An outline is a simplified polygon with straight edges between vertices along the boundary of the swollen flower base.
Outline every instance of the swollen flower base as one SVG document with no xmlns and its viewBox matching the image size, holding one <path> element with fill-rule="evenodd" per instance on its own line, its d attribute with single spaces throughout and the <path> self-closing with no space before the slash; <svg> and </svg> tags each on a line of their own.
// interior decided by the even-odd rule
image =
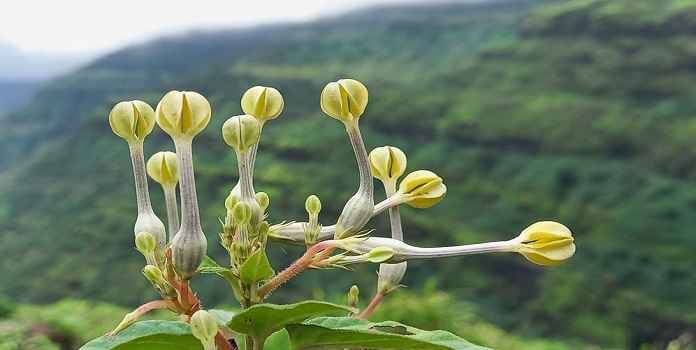
<svg viewBox="0 0 696 350">
<path fill-rule="evenodd" d="M 385 327 L 365 320 L 386 295 L 398 289 L 409 260 L 442 258 L 496 252 L 517 252 L 533 263 L 544 265 L 556 265 L 569 259 L 576 250 L 570 230 L 561 224 L 550 221 L 535 222 L 511 240 L 449 247 L 415 247 L 405 242 L 398 206 L 403 203 L 416 208 L 430 208 L 445 197 L 447 190 L 442 178 L 430 170 L 416 170 L 406 174 L 406 154 L 394 146 L 379 147 L 367 154 L 358 125 L 368 102 L 368 91 L 362 83 L 352 79 L 342 79 L 326 85 L 318 103 L 325 113 L 343 123 L 354 151 L 360 176 L 356 193 L 346 203 L 335 224 L 324 226 L 317 220 L 323 204 L 316 195 L 309 196 L 304 204 L 308 215 L 307 222 L 292 221 L 273 224 L 266 221 L 270 200 L 265 192 L 256 192 L 253 182 L 255 158 L 264 124 L 280 116 L 284 106 L 283 96 L 275 88 L 254 86 L 240 100 L 245 114 L 231 117 L 223 125 L 220 136 L 237 154 L 239 179 L 220 208 L 223 217 L 220 241 L 229 254 L 228 263 L 219 264 L 206 256 L 207 237 L 201 228 L 192 156 L 192 139 L 207 126 L 211 118 L 211 108 L 204 96 L 194 92 L 171 91 L 164 96 L 155 110 L 143 101 L 121 102 L 115 106 L 108 118 L 114 132 L 127 141 L 132 156 L 138 208 L 134 230 L 136 248 L 146 258 L 142 273 L 151 283 L 162 299 L 146 303 L 127 315 L 112 332 L 85 345 L 85 349 L 137 348 L 143 344 L 170 344 L 173 348 L 234 349 L 243 342 L 246 349 L 262 349 L 267 337 L 285 328 L 293 348 L 356 348 L 387 349 L 404 348 L 437 349 L 481 348 L 445 331 L 428 332 L 391 322 Z M 351 286 L 347 306 L 311 300 L 291 305 L 276 305 L 264 302 L 270 293 L 308 268 L 324 269 L 363 263 L 380 263 L 376 294 L 365 309 L 359 310 L 358 286 Z M 227 280 L 243 311 L 204 310 L 189 281 L 202 273 L 216 274 Z M 278 272 L 270 265 L 265 249 L 269 241 L 284 244 L 305 245 L 306 251 L 296 261 Z M 177 152 L 158 152 L 144 165 L 143 141 L 156 124 L 171 136 Z M 145 172 L 162 186 L 167 204 L 168 236 L 161 220 L 152 211 Z M 371 217 L 389 211 L 391 231 L 387 238 L 379 236 L 366 227 Z M 137 321 L 142 314 L 155 308 L 166 308 L 177 314 L 181 321 Z M 383 182 L 387 199 L 374 203 L 373 177 Z M 397 324 L 407 332 L 391 333 L 380 329 L 393 329 Z M 175 190 L 178 185 L 181 202 L 180 215 Z M 346 316 L 319 317 L 338 312 Z"/>
</svg>

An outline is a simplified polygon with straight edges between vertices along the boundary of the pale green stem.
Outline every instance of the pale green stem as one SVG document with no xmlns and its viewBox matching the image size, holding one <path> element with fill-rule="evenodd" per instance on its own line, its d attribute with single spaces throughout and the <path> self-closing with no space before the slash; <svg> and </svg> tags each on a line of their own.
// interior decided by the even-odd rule
<svg viewBox="0 0 696 350">
<path fill-rule="evenodd" d="M 238 151 L 237 156 L 239 175 L 239 187 L 241 196 L 240 201 L 247 203 L 250 206 L 252 214 L 251 223 L 253 227 L 257 227 L 261 221 L 262 217 L 261 209 L 255 198 L 255 194 L 253 184 L 253 170 L 254 158 L 250 150 L 239 152 Z"/>
<path fill-rule="evenodd" d="M 145 163 L 143 145 L 142 143 L 129 143 L 130 152 L 135 182 L 137 207 L 138 213 L 153 213 L 148 189 L 146 168 Z"/>
<path fill-rule="evenodd" d="M 191 140 L 182 140 L 180 139 L 175 141 L 176 154 L 178 158 L 179 178 L 179 185 L 181 200 L 181 225 L 178 232 L 191 231 L 196 231 L 203 232 L 200 223 L 200 218 L 196 190 L 193 162 L 192 155 Z"/>
<path fill-rule="evenodd" d="M 179 230 L 179 220 L 178 205 L 176 193 L 176 185 L 172 186 L 163 186 L 163 188 L 166 204 L 167 210 L 168 224 L 170 237 L 169 238 L 169 243 L 173 239 L 173 235 Z"/>
<path fill-rule="evenodd" d="M 361 135 L 357 122 L 346 128 L 348 134 L 356 157 L 360 178 L 360 182 L 358 192 L 373 199 L 374 193 L 372 175 L 368 158 L 368 155 L 361 136 Z"/>
<path fill-rule="evenodd" d="M 366 253 L 377 247 L 386 247 L 391 248 L 395 251 L 394 255 L 387 263 L 397 263 L 410 260 L 433 259 L 478 254 L 498 252 L 505 252 L 513 243 L 510 241 L 500 241 L 474 244 L 444 247 L 425 248 L 412 246 L 400 241 L 392 239 L 380 237 L 370 237 L 364 241 L 356 243 L 351 246 L 356 252 Z"/>
</svg>

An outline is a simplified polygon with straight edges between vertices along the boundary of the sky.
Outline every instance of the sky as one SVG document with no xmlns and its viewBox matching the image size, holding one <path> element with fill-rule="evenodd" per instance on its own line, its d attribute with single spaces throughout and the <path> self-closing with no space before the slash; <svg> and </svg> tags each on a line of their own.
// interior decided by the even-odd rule
<svg viewBox="0 0 696 350">
<path fill-rule="evenodd" d="M 223 0 L 190 0 L 186 1 L 140 0 L 58 0 L 54 1 L 38 0 L 15 0 L 0 11 L 0 41 L 7 43 L 26 53 L 99 54 L 114 50 L 130 44 L 140 43 L 162 35 L 179 33 L 196 29 L 211 29 L 241 27 L 280 22 L 302 22 L 328 15 L 334 15 L 367 5 L 423 2 L 424 0 Z"/>
</svg>

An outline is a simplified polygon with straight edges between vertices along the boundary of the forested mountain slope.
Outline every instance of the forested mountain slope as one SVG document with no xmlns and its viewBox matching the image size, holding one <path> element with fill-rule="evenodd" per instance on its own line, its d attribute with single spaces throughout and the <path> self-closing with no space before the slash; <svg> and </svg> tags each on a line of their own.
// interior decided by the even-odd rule
<svg viewBox="0 0 696 350">
<path fill-rule="evenodd" d="M 429 168 L 444 177 L 449 192 L 444 201 L 426 211 L 403 210 L 405 237 L 413 244 L 423 245 L 471 243 L 511 238 L 533 221 L 550 219 L 565 223 L 573 230 L 579 251 L 569 263 L 549 269 L 532 266 L 518 256 L 501 255 L 412 263 L 404 283 L 415 286 L 433 277 L 440 286 L 478 304 L 480 313 L 492 321 L 525 334 L 573 337 L 603 345 L 629 347 L 673 339 L 696 325 L 696 261 L 693 257 L 696 202 L 696 140 L 696 6 L 687 1 L 582 0 L 549 2 L 521 1 L 414 8 L 382 8 L 304 25 L 268 27 L 245 31 L 206 33 L 162 40 L 115 53 L 44 87 L 30 106 L 0 121 L 0 225 L 0 255 L 3 259 L 0 292 L 28 301 L 53 301 L 66 295 L 134 304 L 153 292 L 139 273 L 142 258 L 131 246 L 135 204 L 127 146 L 110 131 L 106 117 L 113 104 L 124 99 L 142 99 L 154 105 L 170 89 L 199 91 L 209 98 L 214 110 L 210 126 L 194 143 L 199 199 L 212 256 L 222 252 L 216 241 L 223 201 L 236 178 L 235 156 L 220 138 L 220 126 L 228 116 L 241 113 L 238 97 L 251 85 L 272 85 L 284 93 L 286 108 L 282 116 L 264 126 L 254 186 L 271 197 L 270 221 L 304 218 L 304 199 L 312 192 L 324 200 L 322 223 L 331 224 L 357 184 L 355 162 L 342 125 L 320 113 L 318 95 L 326 82 L 347 76 L 363 81 L 370 90 L 370 104 L 360 124 L 368 149 L 386 144 L 399 146 L 409 157 L 409 169 Z M 355 272 L 336 271 L 329 287 L 310 272 L 292 285 L 288 299 L 321 287 L 340 294 L 356 281 L 367 290 L 375 282 L 372 265 Z M 162 132 L 155 132 L 146 143 L 146 154 L 173 147 Z M 230 303 L 224 284 L 201 298 Z M 389 231 L 382 217 L 369 224 L 379 235 Z M 160 192 L 151 186 L 157 212 L 164 213 Z M 289 249 L 287 255 L 279 250 L 276 259 L 291 259 L 296 251 Z"/>
</svg>

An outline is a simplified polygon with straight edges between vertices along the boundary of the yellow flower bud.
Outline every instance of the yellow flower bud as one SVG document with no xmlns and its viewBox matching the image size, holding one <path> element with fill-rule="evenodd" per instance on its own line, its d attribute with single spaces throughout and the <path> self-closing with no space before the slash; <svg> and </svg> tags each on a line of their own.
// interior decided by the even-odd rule
<svg viewBox="0 0 696 350">
<path fill-rule="evenodd" d="M 440 177 L 431 171 L 425 170 L 418 170 L 408 174 L 401 182 L 398 191 L 404 198 L 405 203 L 415 208 L 427 208 L 439 202 L 446 195 L 446 187 Z"/>
<path fill-rule="evenodd" d="M 240 115 L 229 118 L 223 125 L 222 132 L 224 141 L 230 146 L 234 148 L 237 153 L 246 151 L 260 139 L 260 127 L 257 119 L 250 115 Z"/>
<path fill-rule="evenodd" d="M 373 149 L 370 153 L 369 158 L 370 164 L 373 176 L 385 183 L 396 181 L 405 171 L 407 163 L 406 155 L 398 148 L 390 146 L 384 146 Z"/>
<path fill-rule="evenodd" d="M 241 102 L 241 107 L 245 114 L 251 115 L 263 122 L 274 119 L 280 115 L 284 107 L 284 101 L 282 96 L 279 91 L 272 87 L 254 86 L 246 91 L 242 97 Z"/>
<path fill-rule="evenodd" d="M 145 102 L 137 100 L 120 102 L 114 106 L 109 116 L 109 122 L 114 133 L 130 142 L 142 142 L 145 137 L 153 130 L 155 122 L 155 114 L 152 108 Z"/>
<path fill-rule="evenodd" d="M 146 165 L 148 175 L 157 182 L 166 187 L 173 187 L 177 184 L 179 177 L 178 172 L 177 157 L 174 152 L 166 151 L 158 152 L 151 156 Z"/>
<path fill-rule="evenodd" d="M 211 108 L 209 103 L 206 98 L 195 92 L 174 90 L 167 93 L 158 104 L 155 111 L 156 121 L 159 126 L 174 139 L 182 138 L 191 139 L 205 128 L 209 122 L 211 117 Z"/>
<path fill-rule="evenodd" d="M 205 349 L 216 349 L 215 342 L 215 337 L 218 333 L 218 323 L 214 316 L 205 310 L 198 310 L 191 316 L 190 321 L 191 332 L 203 345 Z"/>
<path fill-rule="evenodd" d="M 320 101 L 321 109 L 328 115 L 344 122 L 355 122 L 363 113 L 368 102 L 368 93 L 367 89 L 361 82 L 351 79 L 342 79 L 335 82 L 328 83 L 322 91 Z"/>
<path fill-rule="evenodd" d="M 506 250 L 520 253 L 527 259 L 536 264 L 548 266 L 557 265 L 566 261 L 574 255 L 576 249 L 571 232 L 567 227 L 559 223 L 551 221 L 541 221 L 531 225 L 521 232 L 519 236 L 509 242 L 513 244 Z"/>
<path fill-rule="evenodd" d="M 259 206 L 262 211 L 265 211 L 268 207 L 270 203 L 270 199 L 267 193 L 265 192 L 257 192 L 255 195 L 255 199 Z"/>
</svg>

